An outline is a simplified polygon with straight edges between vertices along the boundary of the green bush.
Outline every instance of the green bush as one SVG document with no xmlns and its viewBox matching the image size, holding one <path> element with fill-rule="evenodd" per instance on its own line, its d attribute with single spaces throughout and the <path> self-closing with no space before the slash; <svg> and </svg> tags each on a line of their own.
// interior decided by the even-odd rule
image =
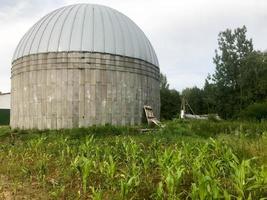
<svg viewBox="0 0 267 200">
<path fill-rule="evenodd" d="M 9 125 L 10 119 L 10 110 L 8 109 L 0 109 L 0 125 Z"/>
<path fill-rule="evenodd" d="M 267 102 L 263 102 L 265 103 L 257 103 L 250 105 L 242 111 L 240 113 L 240 118 L 243 119 L 244 119 L 261 121 L 262 120 L 267 119 Z"/>
<path fill-rule="evenodd" d="M 178 91 L 174 90 L 165 89 L 161 89 L 160 91 L 161 105 L 161 109 L 160 116 L 161 120 L 170 120 L 176 117 L 179 115 L 180 107 L 180 95 Z"/>
</svg>

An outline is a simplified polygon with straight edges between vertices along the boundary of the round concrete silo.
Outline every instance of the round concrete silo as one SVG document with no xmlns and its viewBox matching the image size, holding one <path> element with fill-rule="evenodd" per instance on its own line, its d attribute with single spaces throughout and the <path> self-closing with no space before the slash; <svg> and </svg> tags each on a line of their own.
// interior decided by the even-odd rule
<svg viewBox="0 0 267 200">
<path fill-rule="evenodd" d="M 145 35 L 136 24 L 123 14 L 109 7 L 87 4 L 75 4 L 58 9 L 46 15 L 33 26 L 23 37 L 15 50 L 12 62 L 11 91 L 11 127 L 25 129 L 35 128 L 42 129 L 55 129 L 88 126 L 96 124 L 132 125 L 141 123 L 144 105 L 151 105 L 156 116 L 159 117 L 160 107 L 159 76 L 159 65 L 154 49 Z"/>
</svg>

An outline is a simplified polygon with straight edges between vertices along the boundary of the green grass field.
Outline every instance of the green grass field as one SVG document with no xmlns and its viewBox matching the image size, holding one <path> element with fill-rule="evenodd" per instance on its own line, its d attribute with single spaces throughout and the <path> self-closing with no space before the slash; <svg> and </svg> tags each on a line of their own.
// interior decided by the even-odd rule
<svg viewBox="0 0 267 200">
<path fill-rule="evenodd" d="M 194 121 L 188 122 L 176 120 L 167 123 L 165 128 L 146 133 L 139 133 L 139 127 L 120 127 L 106 126 L 54 131 L 42 131 L 32 130 L 28 131 L 16 130 L 11 130 L 7 127 L 0 127 L 0 199 L 202 199 L 266 199 L 267 195 L 267 123 L 248 122 L 244 123 L 231 122 Z"/>
</svg>

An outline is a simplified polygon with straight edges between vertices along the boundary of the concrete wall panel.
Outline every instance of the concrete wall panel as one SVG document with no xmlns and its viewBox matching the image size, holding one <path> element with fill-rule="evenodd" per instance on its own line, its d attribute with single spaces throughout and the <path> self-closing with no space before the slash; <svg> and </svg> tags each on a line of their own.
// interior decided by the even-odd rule
<svg viewBox="0 0 267 200">
<path fill-rule="evenodd" d="M 151 105 L 157 117 L 159 117 L 160 106 L 159 81 L 159 68 L 151 64 L 141 60 L 120 56 L 116 56 L 108 54 L 92 53 L 63 52 L 61 53 L 46 53 L 26 56 L 19 59 L 14 62 L 12 68 L 11 115 L 11 124 L 12 128 L 17 128 L 27 129 L 31 128 L 46 129 L 56 129 L 89 126 L 95 124 L 133 125 L 141 123 L 144 105 Z"/>
</svg>

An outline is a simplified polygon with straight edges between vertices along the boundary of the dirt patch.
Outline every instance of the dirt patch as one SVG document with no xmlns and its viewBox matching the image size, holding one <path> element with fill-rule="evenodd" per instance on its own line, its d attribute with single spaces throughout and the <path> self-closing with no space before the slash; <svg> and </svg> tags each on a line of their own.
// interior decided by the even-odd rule
<svg viewBox="0 0 267 200">
<path fill-rule="evenodd" d="M 6 176 L 2 175 L 0 175 L 0 199 L 3 200 L 30 200 L 28 199 L 35 200 L 45 200 L 50 198 L 46 197 L 47 194 L 39 187 L 35 184 L 21 183 L 15 183 L 10 179 Z"/>
<path fill-rule="evenodd" d="M 12 200 L 14 199 L 14 195 L 12 193 L 8 188 L 8 178 L 2 175 L 0 177 L 0 198 L 6 200 Z"/>
</svg>

